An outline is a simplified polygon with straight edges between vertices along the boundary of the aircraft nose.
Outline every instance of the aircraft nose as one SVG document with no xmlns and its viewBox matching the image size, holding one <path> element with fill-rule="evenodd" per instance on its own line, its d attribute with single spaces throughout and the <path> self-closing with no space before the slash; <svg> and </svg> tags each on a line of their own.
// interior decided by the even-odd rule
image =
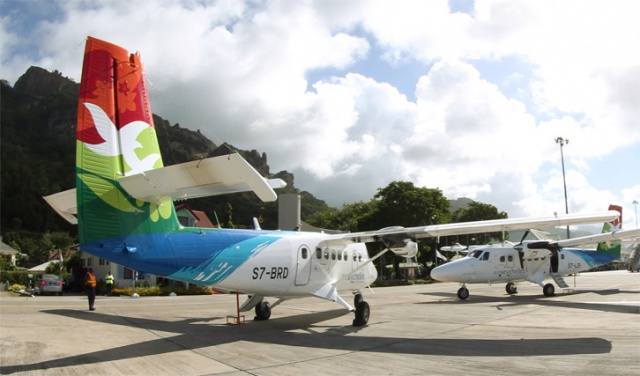
<svg viewBox="0 0 640 376">
<path fill-rule="evenodd" d="M 446 265 L 442 265 L 435 268 L 431 271 L 431 278 L 442 282 L 448 282 L 450 281 L 452 268 L 451 268 L 450 264 L 444 264 Z"/>
</svg>

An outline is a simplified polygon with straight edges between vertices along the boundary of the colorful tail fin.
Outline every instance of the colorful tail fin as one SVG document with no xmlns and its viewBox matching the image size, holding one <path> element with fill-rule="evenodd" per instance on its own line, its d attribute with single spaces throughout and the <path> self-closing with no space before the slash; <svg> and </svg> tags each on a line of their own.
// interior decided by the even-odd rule
<svg viewBox="0 0 640 376">
<path fill-rule="evenodd" d="M 622 221 L 622 207 L 620 206 L 611 204 L 608 210 L 614 210 L 620 213 L 619 217 L 618 217 L 611 222 L 605 222 L 603 226 L 602 233 L 606 233 L 621 229 Z M 613 242 L 606 242 L 598 243 L 597 248 L 597 252 L 604 253 L 610 255 L 617 255 L 619 258 L 621 251 L 621 241 L 615 241 Z"/>
<path fill-rule="evenodd" d="M 130 197 L 119 185 L 118 179 L 127 175 L 162 167 L 162 162 L 146 88 L 142 63 L 138 54 L 129 54 L 125 49 L 107 42 L 89 37 L 86 44 L 78 107 L 76 170 L 77 201 L 80 243 L 117 237 L 125 235 L 167 231 L 178 227 L 172 200 L 165 200 L 161 204 L 141 202 Z"/>
</svg>

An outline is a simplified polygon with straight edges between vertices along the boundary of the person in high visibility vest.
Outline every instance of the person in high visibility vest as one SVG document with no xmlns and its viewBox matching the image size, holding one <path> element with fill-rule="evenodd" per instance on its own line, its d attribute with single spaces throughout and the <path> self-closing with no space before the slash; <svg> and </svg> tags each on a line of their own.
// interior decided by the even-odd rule
<svg viewBox="0 0 640 376">
<path fill-rule="evenodd" d="M 96 279 L 93 273 L 93 269 L 89 268 L 87 273 L 84 279 L 88 298 L 89 306 L 89 311 L 95 311 L 94 305 L 96 293 Z"/>
<path fill-rule="evenodd" d="M 110 296 L 111 294 L 114 282 L 114 278 L 111 272 L 109 271 L 107 276 L 106 276 L 105 280 L 107 291 L 107 296 Z"/>
</svg>

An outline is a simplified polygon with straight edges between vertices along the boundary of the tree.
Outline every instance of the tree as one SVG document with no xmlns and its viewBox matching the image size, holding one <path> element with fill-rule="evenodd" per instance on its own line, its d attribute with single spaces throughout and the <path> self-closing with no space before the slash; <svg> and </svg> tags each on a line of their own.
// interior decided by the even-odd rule
<svg viewBox="0 0 640 376">
<path fill-rule="evenodd" d="M 333 208 L 316 213 L 310 216 L 306 221 L 312 225 L 321 228 L 345 231 L 354 232 L 361 231 L 367 227 L 368 223 L 372 221 L 371 217 L 375 212 L 375 207 L 376 203 L 374 201 L 364 202 L 360 201 L 352 204 L 344 204 L 341 210 Z"/>
<path fill-rule="evenodd" d="M 443 195 L 441 190 L 421 187 L 417 187 L 411 182 L 392 181 L 387 187 L 380 189 L 374 197 L 376 211 L 373 215 L 373 222 L 380 228 L 396 225 L 408 227 L 447 223 L 450 217 L 449 202 Z M 419 262 L 425 264 L 427 260 L 433 259 L 433 251 L 437 246 L 437 239 L 426 239 L 419 242 L 419 249 L 417 257 Z M 399 263 L 399 257 L 392 257 L 396 276 L 400 276 Z"/>
<path fill-rule="evenodd" d="M 449 202 L 442 194 L 441 190 L 414 186 L 411 182 L 392 181 L 387 187 L 378 190 L 378 193 L 374 196 L 374 200 L 377 201 L 375 219 L 376 225 L 380 228 L 395 225 L 408 227 L 445 223 L 449 220 L 450 216 L 449 211 Z"/>
</svg>

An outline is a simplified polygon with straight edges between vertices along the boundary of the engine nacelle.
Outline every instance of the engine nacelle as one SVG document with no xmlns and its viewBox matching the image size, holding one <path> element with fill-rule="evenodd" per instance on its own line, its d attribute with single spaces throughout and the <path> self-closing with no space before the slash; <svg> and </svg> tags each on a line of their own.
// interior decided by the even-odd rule
<svg viewBox="0 0 640 376">
<path fill-rule="evenodd" d="M 389 249 L 397 256 L 401 256 L 409 258 L 415 257 L 417 255 L 418 249 L 418 245 L 416 242 L 412 241 L 409 239 L 402 240 L 406 243 L 404 247 L 392 248 Z"/>
</svg>

